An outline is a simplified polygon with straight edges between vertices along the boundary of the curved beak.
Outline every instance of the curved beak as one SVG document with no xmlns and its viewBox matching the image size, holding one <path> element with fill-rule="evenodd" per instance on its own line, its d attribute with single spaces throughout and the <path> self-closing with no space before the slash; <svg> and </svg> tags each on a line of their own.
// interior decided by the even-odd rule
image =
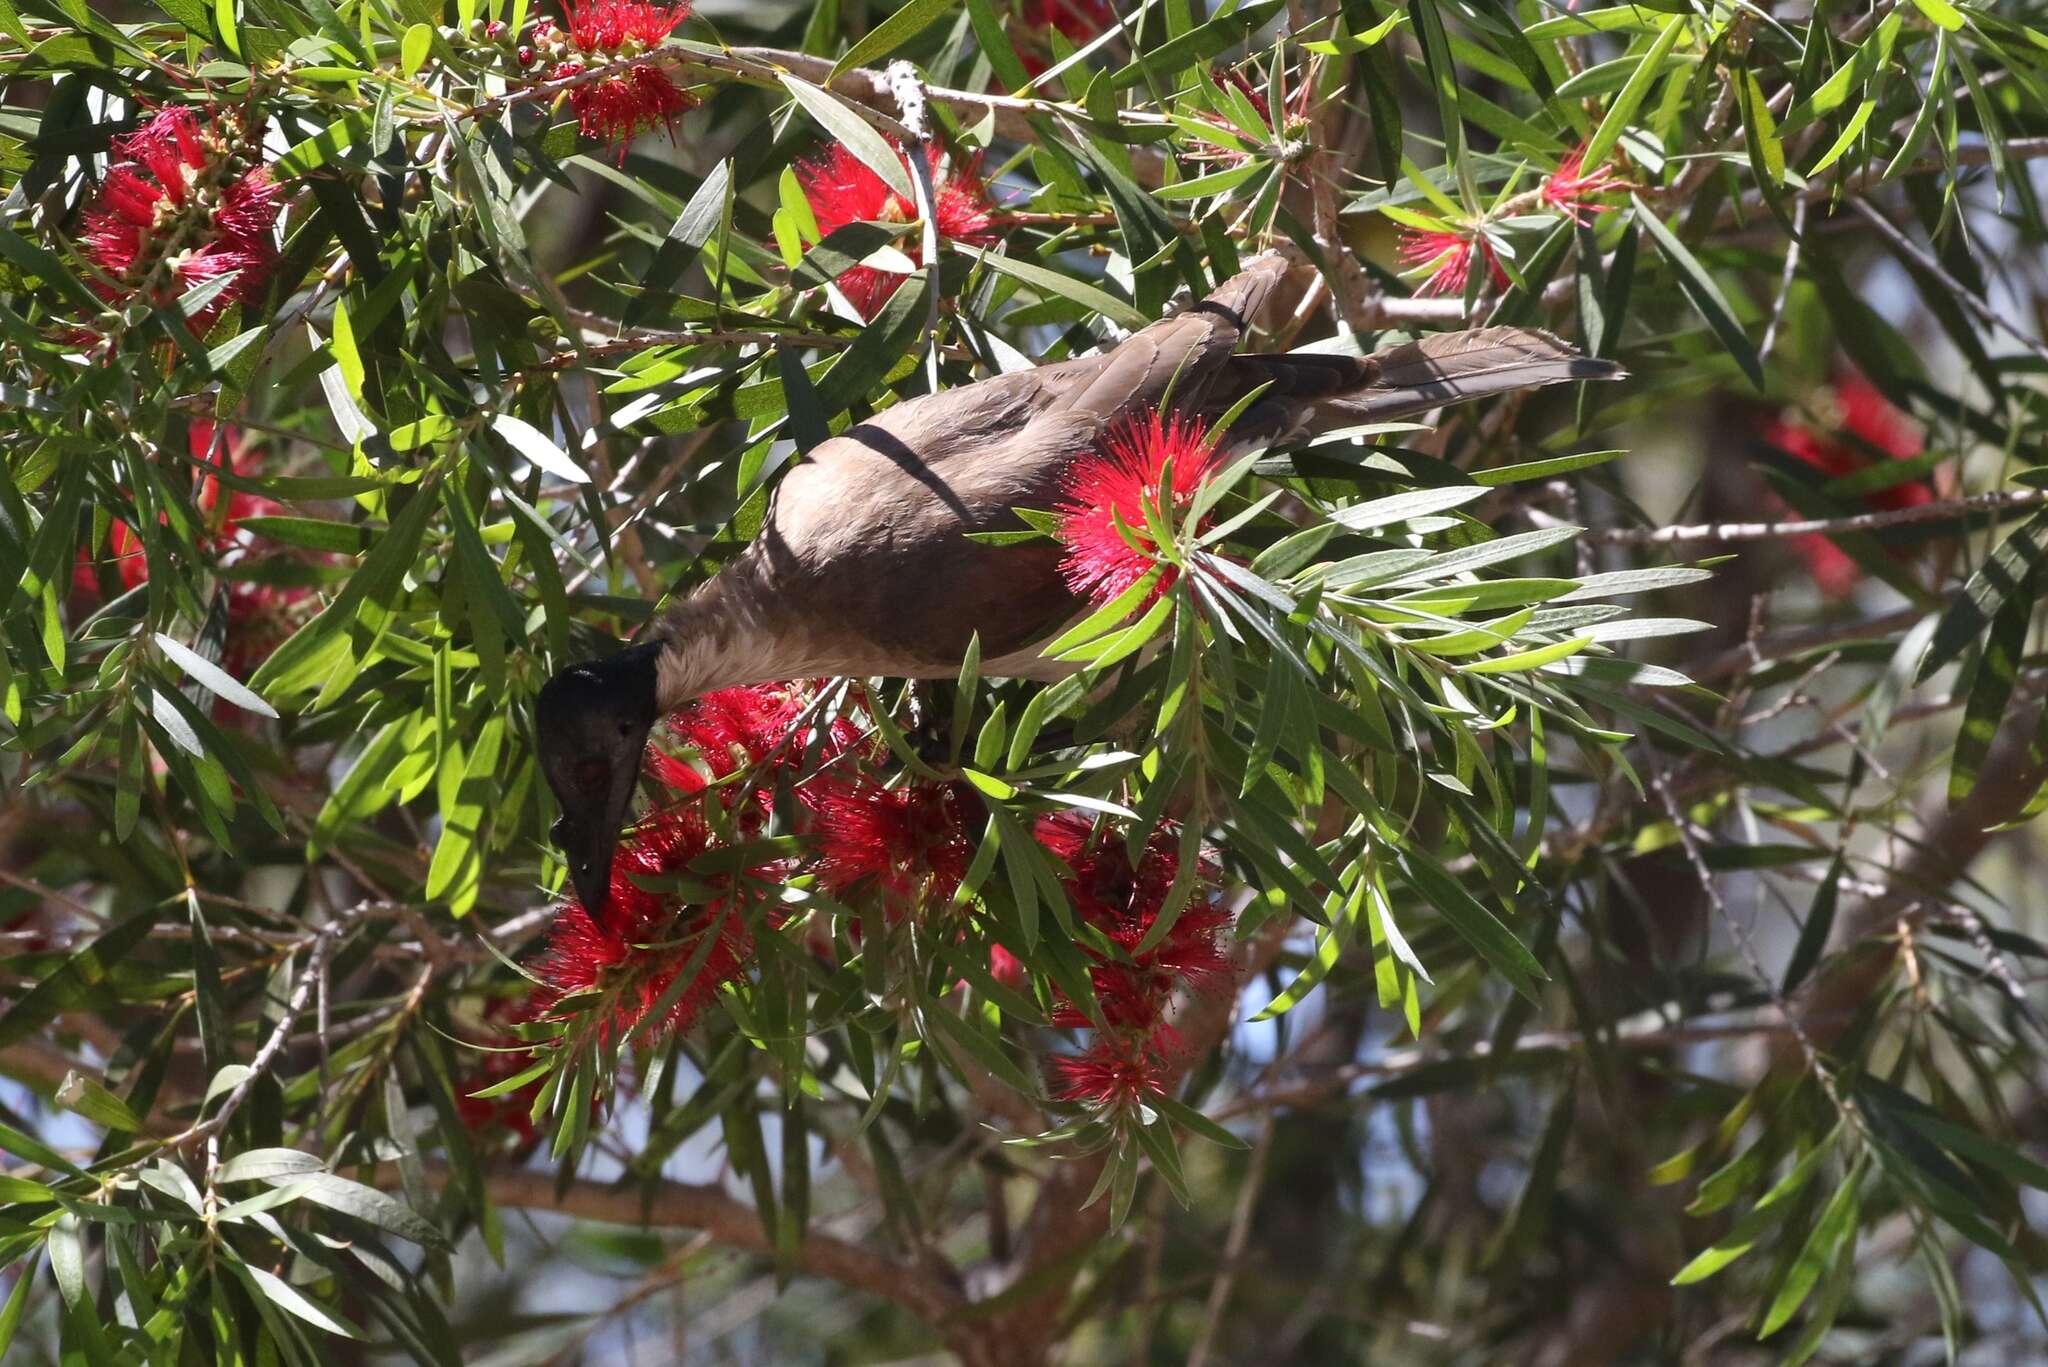
<svg viewBox="0 0 2048 1367">
<path fill-rule="evenodd" d="M 613 768 L 601 805 L 566 808 L 551 829 L 551 836 L 567 858 L 571 882 L 579 901 L 594 919 L 601 921 L 609 898 L 612 868 L 620 836 L 629 815 L 639 770 L 637 759 L 644 746 L 651 724 L 627 739 L 626 752 L 634 758 Z"/>
</svg>

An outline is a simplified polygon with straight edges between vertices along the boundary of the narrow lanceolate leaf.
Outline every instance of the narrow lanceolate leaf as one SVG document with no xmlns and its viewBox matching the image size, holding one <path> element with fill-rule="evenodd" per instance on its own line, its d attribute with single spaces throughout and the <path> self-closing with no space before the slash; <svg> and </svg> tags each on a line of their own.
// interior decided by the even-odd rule
<svg viewBox="0 0 2048 1367">
<path fill-rule="evenodd" d="M 1819 961 L 1829 940 L 1839 900 L 1840 884 L 1846 872 L 1846 853 L 1838 850 L 1822 878 L 1785 971 L 1780 991 L 1788 996 L 1796 990 Z"/>
<path fill-rule="evenodd" d="M 2048 560 L 2048 511 L 2034 514 L 1993 551 L 1981 568 L 1971 576 L 1942 617 L 1919 663 L 1916 681 L 1922 682 L 1956 659 L 1972 643 L 1981 640 L 2007 601 L 2016 595 L 2030 596 L 2042 564 Z"/>
<path fill-rule="evenodd" d="M 787 73 L 778 73 L 778 78 L 798 104 L 818 122 L 832 138 L 840 142 L 907 202 L 915 202 L 916 196 L 905 161 L 864 118 L 840 98 Z"/>
<path fill-rule="evenodd" d="M 1711 1277 L 1752 1249 L 1765 1233 L 1790 1213 L 1794 1198 L 1811 1181 L 1834 1146 L 1840 1133 L 1839 1129 L 1811 1149 L 1713 1246 L 1699 1254 L 1673 1277 L 1672 1285 L 1686 1285 Z"/>
<path fill-rule="evenodd" d="M 65 1076 L 54 1097 L 58 1104 L 110 1132 L 143 1133 L 145 1124 L 123 1100 L 97 1081 L 74 1069 Z"/>
<path fill-rule="evenodd" d="M 247 1276 L 258 1294 L 294 1316 L 327 1332 L 344 1338 L 359 1339 L 363 1337 L 360 1331 L 337 1314 L 316 1303 L 272 1273 L 254 1265 L 235 1263 L 236 1270 Z"/>
<path fill-rule="evenodd" d="M 1688 16 L 1677 14 L 1664 21 L 1663 27 L 1610 105 L 1585 145 L 1582 165 L 1589 172 L 1604 164 L 1645 99 L 1680 37 L 1686 31 Z"/>
<path fill-rule="evenodd" d="M 1769 1337 L 1784 1325 L 1801 1306 L 1825 1269 L 1834 1262 L 1844 1241 L 1853 1239 L 1856 1232 L 1861 1165 L 1856 1165 L 1833 1194 L 1774 1297 L 1758 1333 L 1758 1339 Z"/>
<path fill-rule="evenodd" d="M 492 428 L 529 461 L 553 476 L 574 483 L 589 483 L 590 476 L 568 456 L 566 452 L 538 428 L 513 415 L 500 413 L 492 418 Z"/>
<path fill-rule="evenodd" d="M 998 252 L 955 243 L 953 249 L 974 257 L 993 270 L 1021 281 L 1037 290 L 1068 299 L 1128 329 L 1142 328 L 1151 320 L 1128 303 L 1103 290 L 1055 270 L 1016 259 Z"/>
<path fill-rule="evenodd" d="M 1639 196 L 1631 196 L 1637 218 L 1672 267 L 1680 288 L 1759 392 L 1765 385 L 1760 356 L 1715 280 Z"/>
<path fill-rule="evenodd" d="M 1330 520 L 1346 527 L 1358 530 L 1368 530 L 1394 525 L 1414 518 L 1442 512 L 1476 500 L 1489 492 L 1482 486 L 1455 486 L 1450 488 L 1420 489 L 1373 500 L 1331 513 Z"/>
<path fill-rule="evenodd" d="M 279 715 L 271 705 L 212 662 L 165 634 L 157 633 L 154 638 L 163 653 L 188 676 L 212 693 L 235 706 L 262 716 L 275 719 Z"/>
<path fill-rule="evenodd" d="M 363 1221 L 413 1243 L 432 1249 L 448 1248 L 447 1240 L 436 1227 L 394 1196 L 331 1173 L 314 1174 L 268 1179 L 278 1184 L 303 1185 L 303 1199 Z"/>
<path fill-rule="evenodd" d="M 2001 604 L 1984 639 L 1955 746 L 1946 791 L 1951 807 L 1962 802 L 1974 791 L 2013 692 L 2034 611 L 2031 583 Z"/>
<path fill-rule="evenodd" d="M 61 1012 L 77 1009 L 104 1009 L 113 1004 L 108 976 L 149 932 L 158 919 L 154 912 L 144 912 L 115 924 L 69 956 L 62 964 L 17 998 L 0 1019 L 0 1048 L 5 1048 L 40 1032 Z"/>
<path fill-rule="evenodd" d="M 731 161 L 721 161 L 706 175 L 672 225 L 641 280 L 642 293 L 629 304 L 624 314 L 625 324 L 635 325 L 656 314 L 668 289 L 696 257 L 723 221 L 732 192 Z"/>
<path fill-rule="evenodd" d="M 1410 885 L 1430 903 L 1468 945 L 1508 981 L 1515 991 L 1540 1005 L 1537 984 L 1549 977 L 1533 954 L 1491 911 L 1481 904 L 1432 856 L 1418 849 L 1404 850 L 1400 862 Z"/>
<path fill-rule="evenodd" d="M 1537 669 L 1572 656 L 1592 644 L 1592 636 L 1580 636 L 1549 645 L 1507 655 L 1474 662 L 1459 666 L 1460 672 L 1467 674 L 1505 674 Z"/>
<path fill-rule="evenodd" d="M 914 38 L 933 22 L 952 8 L 956 0 L 909 0 L 901 8 L 873 28 L 837 60 L 829 76 L 832 80 L 849 70 L 874 65 Z"/>
</svg>

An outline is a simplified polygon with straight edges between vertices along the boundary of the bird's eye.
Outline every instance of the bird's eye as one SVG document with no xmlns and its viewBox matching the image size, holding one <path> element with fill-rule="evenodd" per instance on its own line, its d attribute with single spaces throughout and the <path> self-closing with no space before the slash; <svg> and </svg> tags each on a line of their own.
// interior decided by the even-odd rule
<svg viewBox="0 0 2048 1367">
<path fill-rule="evenodd" d="M 618 731 L 621 738 L 629 737 L 634 729 L 630 723 L 623 723 L 619 725 Z"/>
</svg>

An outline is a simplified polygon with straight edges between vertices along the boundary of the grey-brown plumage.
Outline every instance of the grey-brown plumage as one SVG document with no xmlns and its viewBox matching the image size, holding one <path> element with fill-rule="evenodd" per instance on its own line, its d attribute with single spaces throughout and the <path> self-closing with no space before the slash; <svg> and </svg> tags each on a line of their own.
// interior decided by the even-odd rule
<svg viewBox="0 0 2048 1367">
<path fill-rule="evenodd" d="M 1434 336 L 1368 357 L 1237 354 L 1237 347 L 1288 264 L 1278 255 L 1257 259 L 1206 299 L 1096 355 L 906 400 L 820 444 L 779 482 L 757 537 L 712 580 L 671 606 L 642 647 L 558 674 L 540 697 L 537 719 L 543 766 L 565 813 L 561 837 L 586 905 L 598 906 L 646 734 L 656 715 L 715 688 L 814 675 L 952 677 L 977 633 L 986 674 L 1053 678 L 1064 668 L 1039 659 L 1035 647 L 1080 608 L 1059 574 L 1060 548 L 1044 541 L 998 546 L 967 539 L 969 533 L 1018 529 L 1014 508 L 1051 509 L 1071 459 L 1097 445 L 1111 424 L 1160 407 L 1215 418 L 1260 385 L 1269 386 L 1231 428 L 1232 440 L 1282 439 L 1405 415 L 1508 390 L 1620 374 L 1543 333 L 1505 327 Z M 619 716 L 590 719 L 617 696 Z"/>
<path fill-rule="evenodd" d="M 967 533 L 1018 529 L 1014 508 L 1051 509 L 1072 458 L 1096 445 L 1110 423 L 1156 409 L 1170 389 L 1174 408 L 1215 418 L 1260 383 L 1271 386 L 1233 428 L 1234 439 L 1291 437 L 1404 415 L 1501 391 L 1618 373 L 1611 364 L 1588 360 L 1546 333 L 1504 328 L 1434 336 L 1369 357 L 1236 355 L 1248 321 L 1288 266 L 1273 255 L 1256 261 L 1197 306 L 1138 332 L 1108 352 L 904 401 L 818 445 L 778 486 L 757 539 L 708 586 L 673 606 L 658 631 L 670 643 L 661 688 L 665 705 L 713 688 L 811 673 L 951 677 L 975 633 L 993 673 L 1044 672 L 1028 649 L 1077 610 L 1058 572 L 1060 549 L 1046 542 L 996 547 L 967 539 Z"/>
</svg>

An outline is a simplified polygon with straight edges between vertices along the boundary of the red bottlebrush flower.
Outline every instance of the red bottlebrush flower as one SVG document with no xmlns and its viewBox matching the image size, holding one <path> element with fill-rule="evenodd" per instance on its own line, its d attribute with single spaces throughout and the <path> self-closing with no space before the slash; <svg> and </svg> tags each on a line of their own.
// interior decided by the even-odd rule
<svg viewBox="0 0 2048 1367">
<path fill-rule="evenodd" d="M 1024 24 L 1037 31 L 1056 30 L 1078 46 L 1098 36 L 1115 22 L 1115 14 L 1108 0 L 1025 0 L 1020 13 Z"/>
<path fill-rule="evenodd" d="M 988 964 L 990 975 L 997 983 L 1012 990 L 1021 990 L 1029 978 L 1023 962 L 1002 945 L 990 945 Z"/>
<path fill-rule="evenodd" d="M 246 678 L 310 617 L 314 602 L 312 590 L 306 586 L 237 581 L 228 586 L 228 630 L 220 665 L 236 678 Z"/>
<path fill-rule="evenodd" d="M 858 728 L 842 717 L 803 732 L 796 729 L 815 696 L 810 686 L 786 681 L 722 690 L 693 700 L 668 719 L 667 733 L 684 747 L 676 754 L 658 745 L 650 747 L 645 762 L 648 775 L 680 795 L 694 794 L 741 771 L 768 764 L 759 782 L 727 788 L 720 796 L 727 807 L 747 806 L 740 814 L 741 831 L 753 835 L 766 822 L 774 801 L 773 773 L 820 766 L 846 753 L 859 742 Z"/>
<path fill-rule="evenodd" d="M 1179 831 L 1165 825 L 1153 833 L 1134 866 L 1120 842 L 1097 838 L 1086 815 L 1069 812 L 1041 818 L 1035 833 L 1039 842 L 1068 866 L 1073 876 L 1062 884 L 1074 909 L 1121 951 L 1117 957 L 1099 956 L 1090 974 L 1107 1024 L 1118 1030 L 1138 1030 L 1154 1036 L 1162 1028 L 1165 1009 L 1177 989 L 1207 990 L 1226 980 L 1227 956 L 1218 939 L 1232 918 L 1200 895 L 1199 887 L 1159 942 L 1140 954 L 1138 948 L 1155 926 L 1179 870 Z M 1091 1024 L 1085 1014 L 1070 1004 L 1055 1009 L 1053 1023 L 1067 1028 Z M 1213 881 L 1214 872 L 1205 859 L 1195 873 L 1200 882 Z"/>
<path fill-rule="evenodd" d="M 1050 1090 L 1056 1098 L 1081 1102 L 1091 1107 L 1106 1109 L 1131 1108 L 1165 1091 L 1170 1061 L 1166 1052 L 1154 1046 L 1156 1041 L 1141 1035 L 1108 1034 L 1100 1037 L 1079 1055 L 1058 1057 L 1050 1060 L 1055 1076 Z"/>
<path fill-rule="evenodd" d="M 1630 182 L 1617 171 L 1603 165 L 1587 175 L 1582 169 L 1585 149 L 1583 144 L 1566 155 L 1545 183 L 1542 192 L 1543 201 L 1581 224 L 1588 223 L 1598 214 L 1613 209 L 1615 205 L 1592 202 L 1599 195 L 1629 188 Z"/>
<path fill-rule="evenodd" d="M 799 690 L 788 684 L 765 684 L 720 690 L 691 701 L 669 718 L 669 729 L 716 782 L 765 760 L 776 747 L 791 739 L 788 732 L 807 701 Z M 648 770 L 657 780 L 681 793 L 693 793 L 707 786 L 707 778 L 688 763 L 657 748 L 649 750 Z"/>
<path fill-rule="evenodd" d="M 631 0 L 564 0 L 566 30 L 545 21 L 536 28 L 535 39 L 555 60 L 547 79 L 560 80 L 578 75 L 590 66 L 607 66 L 654 51 L 691 13 L 688 4 L 660 5 Z M 648 129 L 669 124 L 699 102 L 662 66 L 649 60 L 571 87 L 566 95 L 584 136 L 622 145 Z"/>
<path fill-rule="evenodd" d="M 1418 295 L 1446 294 L 1462 295 L 1466 289 L 1474 256 L 1482 256 L 1496 288 L 1506 288 L 1509 280 L 1490 241 L 1477 228 L 1466 232 L 1404 229 L 1398 249 L 1404 270 L 1428 269 L 1429 274 L 1417 288 Z"/>
<path fill-rule="evenodd" d="M 110 280 L 99 282 L 98 291 L 112 303 L 140 295 L 150 304 L 168 304 L 198 285 L 237 271 L 235 282 L 188 321 L 193 331 L 202 334 L 232 304 L 257 299 L 278 259 L 274 238 L 279 192 L 266 166 L 236 172 L 232 143 L 215 124 L 204 125 L 191 107 L 173 107 L 160 112 L 139 130 L 113 142 L 113 162 L 95 206 L 85 214 L 83 242 L 87 256 Z"/>
<path fill-rule="evenodd" d="M 274 501 L 232 489 L 223 503 L 219 470 L 239 475 L 249 472 L 241 432 L 232 426 L 219 430 L 211 419 L 193 420 L 188 429 L 188 450 L 205 472 L 195 481 L 193 503 L 206 527 L 198 539 L 203 547 L 225 555 L 250 550 L 255 540 L 239 526 L 244 518 L 282 512 Z M 125 589 L 134 589 L 148 580 L 148 569 L 141 539 L 127 523 L 116 520 L 110 525 L 109 540 L 110 555 Z M 74 574 L 74 591 L 96 598 L 99 583 L 89 549 L 82 547 Z"/>
<path fill-rule="evenodd" d="M 524 1005 L 500 999 L 484 1011 L 484 1021 L 491 1031 L 482 1048 L 475 1051 L 475 1064 L 464 1071 L 455 1089 L 457 1114 L 467 1130 L 486 1139 L 500 1132 L 509 1132 L 520 1149 L 532 1145 L 538 1136 L 531 1113 L 545 1079 L 538 1078 L 510 1092 L 488 1098 L 472 1095 L 524 1072 L 536 1062 L 533 1052 L 522 1044 L 508 1028 L 526 1018 L 530 1011 Z"/>
<path fill-rule="evenodd" d="M 751 937 L 737 912 L 721 896 L 702 906 L 678 909 L 674 896 L 639 887 L 632 878 L 686 874 L 689 863 L 712 847 L 708 827 L 694 806 L 659 808 L 633 830 L 618 852 L 602 922 L 573 901 L 558 914 L 536 972 L 544 983 L 533 1003 L 542 1015 L 571 995 L 594 991 L 608 994 L 607 1015 L 599 1023 L 600 1038 L 608 1043 L 624 1040 L 660 1003 L 680 974 L 696 960 L 695 972 L 651 1029 L 655 1035 L 689 1030 L 723 985 L 741 975 L 752 950 Z"/>
<path fill-rule="evenodd" d="M 1827 392 L 1834 409 L 1832 430 L 1818 429 L 1801 416 L 1781 417 L 1766 424 L 1763 436 L 1769 443 L 1832 481 L 1855 474 L 1884 458 L 1899 460 L 1917 458 L 1923 451 L 1922 436 L 1909 418 L 1892 405 L 1860 372 L 1845 372 Z M 1791 538 L 1787 546 L 1802 560 L 1824 597 L 1837 600 L 1852 593 L 1862 573 L 1854 560 L 1823 533 L 1812 533 Z M 1936 498 L 1935 490 L 1924 481 L 1906 479 L 1861 495 L 1864 511 L 1891 511 L 1920 506 Z"/>
<path fill-rule="evenodd" d="M 1109 602 L 1139 581 L 1158 562 L 1144 510 L 1149 503 L 1178 516 L 1221 460 L 1201 420 L 1176 416 L 1167 421 L 1151 413 L 1113 426 L 1102 448 L 1079 456 L 1063 477 L 1056 535 L 1067 548 L 1060 568 L 1069 588 L 1099 604 Z M 1169 566 L 1154 590 L 1153 599 L 1171 587 L 1176 571 Z"/>
<path fill-rule="evenodd" d="M 798 164 L 797 175 L 821 235 L 853 222 L 911 223 L 919 216 L 913 203 L 898 193 L 842 143 L 834 143 L 821 157 Z M 995 241 L 991 208 L 973 162 L 942 174 L 941 149 L 929 145 L 926 157 L 934 178 L 936 227 L 940 238 L 985 247 Z M 867 266 L 854 266 L 837 277 L 838 287 L 862 317 L 872 320 L 906 277 Z M 908 236 L 900 246 L 913 261 L 921 261 L 922 243 Z M 896 151 L 908 172 L 909 162 L 898 146 Z"/>
<path fill-rule="evenodd" d="M 838 896 L 866 887 L 880 888 L 891 915 L 922 905 L 940 905 L 950 900 L 965 875 L 975 847 L 966 821 L 977 802 L 967 785 L 914 782 L 892 789 L 865 778 L 814 783 L 805 793 L 819 849 L 816 867 L 821 885 Z"/>
</svg>

